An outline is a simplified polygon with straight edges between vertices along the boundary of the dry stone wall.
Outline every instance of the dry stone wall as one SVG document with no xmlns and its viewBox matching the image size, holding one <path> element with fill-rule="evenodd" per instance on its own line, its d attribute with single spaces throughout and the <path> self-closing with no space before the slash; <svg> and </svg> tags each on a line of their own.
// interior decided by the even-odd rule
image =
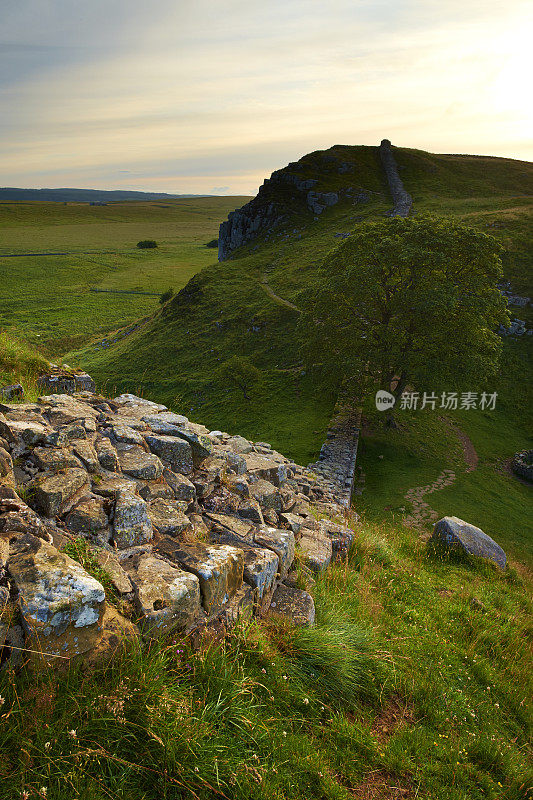
<svg viewBox="0 0 533 800">
<path fill-rule="evenodd" d="M 231 625 L 242 614 L 288 613 L 297 624 L 313 624 L 313 599 L 294 584 L 293 563 L 297 553 L 314 570 L 325 569 L 332 560 L 345 556 L 353 535 L 342 523 L 344 508 L 329 482 L 292 462 L 265 443 L 256 443 L 219 431 L 211 431 L 158 404 L 127 394 L 110 400 L 89 392 L 43 396 L 35 403 L 0 403 L 0 663 L 15 666 L 25 660 L 54 663 L 80 657 L 91 661 L 108 654 L 127 638 L 158 636 L 172 630 L 187 634 L 215 622 Z M 99 574 L 79 561 L 80 541 L 91 558 L 104 572 L 113 591 L 105 589 Z"/>
<path fill-rule="evenodd" d="M 310 464 L 309 469 L 319 476 L 322 486 L 329 491 L 336 501 L 344 507 L 349 508 L 353 491 L 360 431 L 361 411 L 354 407 L 353 403 L 348 395 L 341 391 L 327 434 L 327 438 L 321 449 L 317 462 Z"/>
<path fill-rule="evenodd" d="M 382 140 L 379 148 L 381 161 L 387 178 L 394 205 L 389 214 L 391 216 L 407 217 L 412 207 L 413 202 L 411 196 L 405 189 L 402 181 L 400 177 L 396 161 L 393 154 L 391 142 L 387 139 Z"/>
</svg>

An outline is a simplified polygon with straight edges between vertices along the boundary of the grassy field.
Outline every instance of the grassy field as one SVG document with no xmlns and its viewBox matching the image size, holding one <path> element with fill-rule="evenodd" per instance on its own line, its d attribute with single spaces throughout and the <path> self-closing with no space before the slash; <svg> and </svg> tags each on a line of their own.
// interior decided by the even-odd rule
<svg viewBox="0 0 533 800">
<path fill-rule="evenodd" d="M 196 272 L 216 260 L 216 250 L 204 246 L 217 235 L 220 222 L 234 206 L 243 203 L 247 198 L 214 197 L 149 203 L 113 203 L 106 206 L 91 206 L 87 204 L 30 203 L 0 204 L 0 327 L 17 329 L 26 339 L 51 355 L 59 355 L 93 337 L 124 326 L 154 312 L 158 307 L 158 295 L 171 287 L 178 292 Z M 155 239 L 159 246 L 154 250 L 138 250 L 135 243 L 146 238 Z M 153 296 L 115 293 L 117 290 L 152 292 Z M 64 253 L 68 255 L 40 255 L 24 256 L 25 253 Z M 92 292 L 93 288 L 107 292 Z"/>
<path fill-rule="evenodd" d="M 301 585 L 311 582 L 317 608 L 317 625 L 310 629 L 291 628 L 273 621 L 253 622 L 195 653 L 177 637 L 140 649 L 136 645 L 99 669 L 0 676 L 0 799 L 45 798 L 53 800 L 178 800 L 221 798 L 236 800 L 529 800 L 533 796 L 529 756 L 531 721 L 527 703 L 532 691 L 528 641 L 532 632 L 530 586 L 512 569 L 503 573 L 478 562 L 448 562 L 427 554 L 425 545 L 397 526 L 368 524 L 358 528 L 350 559 L 313 580 L 302 569 Z"/>
</svg>

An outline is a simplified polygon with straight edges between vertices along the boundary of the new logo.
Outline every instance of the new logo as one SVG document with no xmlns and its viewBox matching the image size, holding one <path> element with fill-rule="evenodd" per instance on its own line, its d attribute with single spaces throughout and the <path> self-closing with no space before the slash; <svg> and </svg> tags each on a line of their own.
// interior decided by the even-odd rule
<svg viewBox="0 0 533 800">
<path fill-rule="evenodd" d="M 394 406 L 395 402 L 395 397 L 390 393 L 384 390 L 378 390 L 375 399 L 376 407 L 378 411 L 385 411 L 390 410 Z"/>
</svg>

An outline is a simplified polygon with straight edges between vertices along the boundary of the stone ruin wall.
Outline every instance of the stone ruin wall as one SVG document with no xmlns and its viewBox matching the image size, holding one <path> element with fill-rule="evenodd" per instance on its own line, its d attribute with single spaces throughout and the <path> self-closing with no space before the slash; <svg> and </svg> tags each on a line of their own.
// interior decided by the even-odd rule
<svg viewBox="0 0 533 800">
<path fill-rule="evenodd" d="M 394 205 L 388 216 L 393 216 L 407 217 L 412 207 L 413 201 L 411 196 L 405 189 L 402 181 L 400 177 L 396 161 L 393 154 L 391 142 L 387 139 L 383 139 L 380 144 L 379 151 L 382 165 L 386 175 Z"/>
<path fill-rule="evenodd" d="M 211 625 L 232 626 L 240 615 L 283 614 L 297 624 L 314 624 L 313 597 L 296 587 L 295 556 L 311 570 L 322 570 L 347 553 L 354 534 L 344 523 L 345 507 L 324 477 L 301 467 L 264 444 L 197 425 L 161 405 L 127 394 L 110 400 L 86 391 L 73 395 L 57 394 L 42 397 L 35 403 L 0 403 L 0 665 L 16 667 L 25 661 L 63 663 L 73 658 L 89 661 L 108 656 L 125 640 L 134 637 L 152 638 L 173 630 L 191 636 Z M 107 576 L 109 590 L 78 561 L 80 541 Z"/>
</svg>

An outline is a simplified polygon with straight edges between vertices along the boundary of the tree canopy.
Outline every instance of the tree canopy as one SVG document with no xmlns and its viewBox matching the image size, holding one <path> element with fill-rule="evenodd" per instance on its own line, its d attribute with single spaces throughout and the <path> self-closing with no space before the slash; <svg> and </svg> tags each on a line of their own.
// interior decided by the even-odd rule
<svg viewBox="0 0 533 800">
<path fill-rule="evenodd" d="M 250 395 L 260 387 L 261 381 L 261 371 L 246 357 L 234 355 L 221 364 L 216 373 L 218 379 L 229 386 L 240 390 L 246 400 L 250 400 Z"/>
<path fill-rule="evenodd" d="M 342 376 L 379 384 L 399 396 L 408 384 L 423 390 L 474 388 L 496 372 L 502 342 L 496 331 L 498 323 L 507 321 L 506 302 L 497 288 L 502 272 L 500 246 L 492 237 L 452 220 L 424 217 L 386 219 L 362 226 L 327 255 L 321 267 L 318 284 L 309 294 L 300 323 L 305 360 L 331 376 Z"/>
</svg>

